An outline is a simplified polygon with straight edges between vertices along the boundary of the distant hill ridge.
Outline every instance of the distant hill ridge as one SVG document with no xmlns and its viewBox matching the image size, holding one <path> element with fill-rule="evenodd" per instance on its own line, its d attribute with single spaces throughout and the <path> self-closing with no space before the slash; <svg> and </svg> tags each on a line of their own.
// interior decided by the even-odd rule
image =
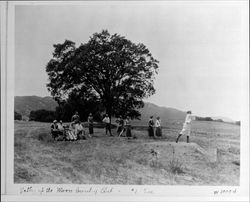
<svg viewBox="0 0 250 202">
<path fill-rule="evenodd" d="M 143 108 L 139 110 L 141 114 L 141 121 L 144 122 L 148 122 L 149 117 L 153 115 L 155 119 L 158 115 L 161 118 L 162 122 L 180 122 L 184 121 L 186 114 L 186 112 L 182 111 L 172 108 L 166 107 L 162 107 L 152 103 L 145 102 L 145 104 Z M 137 120 L 133 121 L 136 122 L 137 122 Z"/>
<path fill-rule="evenodd" d="M 135 124 L 147 124 L 148 120 L 150 116 L 154 116 L 155 119 L 158 116 L 160 116 L 163 123 L 166 122 L 183 122 L 185 118 L 186 112 L 177 109 L 166 107 L 159 106 L 155 104 L 147 102 L 145 102 L 145 104 L 143 108 L 139 109 L 139 110 L 141 114 L 141 120 L 133 120 L 134 125 Z M 15 96 L 15 105 L 14 107 L 16 112 L 20 113 L 23 117 L 24 119 L 28 120 L 29 115 L 32 110 L 36 110 L 43 109 L 54 111 L 58 105 L 57 103 L 52 97 L 48 96 L 44 97 L 34 96 Z M 226 117 L 221 117 L 217 116 L 219 117 L 210 117 L 215 120 L 220 119 L 221 119 L 225 122 L 234 122 L 233 120 Z"/>
<path fill-rule="evenodd" d="M 34 110 L 44 109 L 49 110 L 55 110 L 58 105 L 56 101 L 51 97 L 47 96 L 46 97 L 32 96 L 15 96 L 14 105 L 14 107 L 15 111 L 19 113 L 26 119 L 28 118 L 31 111 Z"/>
<path fill-rule="evenodd" d="M 56 101 L 51 97 L 47 96 L 48 97 L 30 96 L 15 96 L 15 105 L 14 107 L 16 112 L 20 113 L 25 119 L 28 119 L 29 115 L 32 110 L 46 109 L 47 110 L 55 110 L 58 105 Z M 160 116 L 162 121 L 166 122 L 179 121 L 183 121 L 185 117 L 185 112 L 173 108 L 161 107 L 151 103 L 145 102 L 145 103 L 144 107 L 139 110 L 141 113 L 141 120 L 136 120 L 132 122 L 138 123 L 142 123 L 142 122 L 146 124 L 149 118 L 149 116 L 153 115 L 155 117 Z"/>
</svg>

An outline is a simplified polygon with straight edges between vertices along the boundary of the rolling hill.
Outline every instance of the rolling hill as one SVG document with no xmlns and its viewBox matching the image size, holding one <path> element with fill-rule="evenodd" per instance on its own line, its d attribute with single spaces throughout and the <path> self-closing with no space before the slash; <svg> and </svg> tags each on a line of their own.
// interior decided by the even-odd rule
<svg viewBox="0 0 250 202">
<path fill-rule="evenodd" d="M 30 113 L 30 111 L 35 110 L 42 109 L 51 110 L 55 110 L 56 106 L 58 106 L 58 105 L 52 97 L 27 96 L 15 96 L 15 105 L 14 107 L 16 112 L 20 113 L 24 118 L 25 119 L 27 119 Z M 160 116 L 162 121 L 167 122 L 174 122 L 183 121 L 185 117 L 185 112 L 176 109 L 164 107 L 161 107 L 151 103 L 145 103 L 145 105 L 140 111 L 142 115 L 141 120 L 137 120 L 133 121 L 133 123 L 138 124 L 143 124 L 143 125 L 147 123 L 150 116 L 152 115 L 155 117 Z"/>
<path fill-rule="evenodd" d="M 224 121 L 225 122 L 232 123 L 236 122 L 234 120 L 227 117 L 219 116 L 215 116 L 217 117 L 210 117 L 215 120 L 216 120 L 220 119 Z"/>
<path fill-rule="evenodd" d="M 16 112 L 20 113 L 23 117 L 24 119 L 28 119 L 29 115 L 32 110 L 37 110 L 41 109 L 52 110 L 53 112 L 58 105 L 56 101 L 51 97 L 47 96 L 48 97 L 30 96 L 15 96 L 14 103 L 14 108 Z"/>
<path fill-rule="evenodd" d="M 141 110 L 140 108 L 141 116 L 141 121 L 134 121 L 136 124 L 136 122 L 140 122 L 147 123 L 149 118 L 151 115 L 155 118 L 160 115 L 162 122 L 180 122 L 184 121 L 186 113 L 186 112 L 181 111 L 173 108 L 163 107 L 150 103 L 145 103 L 144 107 Z"/>
</svg>

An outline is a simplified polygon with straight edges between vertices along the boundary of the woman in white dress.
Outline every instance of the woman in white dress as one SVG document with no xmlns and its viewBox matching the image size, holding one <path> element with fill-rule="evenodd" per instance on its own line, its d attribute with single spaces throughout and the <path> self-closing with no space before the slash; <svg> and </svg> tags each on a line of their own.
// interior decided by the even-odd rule
<svg viewBox="0 0 250 202">
<path fill-rule="evenodd" d="M 187 136 L 187 143 L 189 143 L 189 137 L 191 133 L 191 124 L 192 120 L 195 120 L 195 116 L 190 115 L 193 113 L 191 111 L 187 111 L 187 113 L 184 124 L 183 123 L 183 127 L 176 140 L 176 143 L 178 143 L 180 137 L 184 134 Z"/>
</svg>

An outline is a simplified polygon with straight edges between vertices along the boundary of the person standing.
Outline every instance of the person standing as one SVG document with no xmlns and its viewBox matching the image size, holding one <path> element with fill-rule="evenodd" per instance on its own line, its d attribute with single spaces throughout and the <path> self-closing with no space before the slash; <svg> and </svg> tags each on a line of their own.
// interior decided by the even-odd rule
<svg viewBox="0 0 250 202">
<path fill-rule="evenodd" d="M 120 136 L 123 134 L 124 130 L 124 119 L 123 121 L 122 116 L 119 116 L 117 120 L 116 121 L 118 125 L 117 128 L 117 135 Z"/>
<path fill-rule="evenodd" d="M 154 125 L 153 116 L 150 116 L 150 118 L 148 124 L 148 133 L 150 138 L 154 137 Z"/>
<path fill-rule="evenodd" d="M 162 135 L 161 122 L 160 117 L 158 117 L 157 116 L 155 125 L 156 129 L 156 136 L 158 137 L 162 137 Z"/>
<path fill-rule="evenodd" d="M 103 120 L 104 124 L 105 122 L 105 132 L 107 136 L 108 133 L 109 131 L 110 136 L 113 136 L 111 132 L 111 122 L 109 117 L 108 114 L 106 114 L 104 119 Z"/>
<path fill-rule="evenodd" d="M 195 116 L 190 115 L 193 113 L 191 111 L 187 111 L 187 113 L 184 124 L 183 123 L 183 127 L 176 140 L 176 142 L 177 144 L 179 140 L 182 135 L 185 134 L 187 137 L 187 143 L 189 143 L 189 137 L 191 133 L 191 124 L 192 120 L 195 120 Z"/>
<path fill-rule="evenodd" d="M 128 136 L 129 140 L 132 136 L 131 129 L 131 125 L 130 118 L 128 115 L 125 120 L 126 135 L 127 138 Z"/>
<path fill-rule="evenodd" d="M 89 132 L 90 138 L 92 136 L 94 132 L 93 129 L 93 121 L 94 123 L 92 113 L 90 113 L 88 117 L 88 122 Z"/>
</svg>

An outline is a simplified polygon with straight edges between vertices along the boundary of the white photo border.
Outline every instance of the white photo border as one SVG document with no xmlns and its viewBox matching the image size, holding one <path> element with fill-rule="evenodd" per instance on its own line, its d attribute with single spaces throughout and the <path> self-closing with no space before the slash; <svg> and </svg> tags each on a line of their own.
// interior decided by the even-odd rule
<svg viewBox="0 0 250 202">
<path fill-rule="evenodd" d="M 74 1 L 52 2 L 45 1 L 19 2 L 1 2 L 1 96 L 1 175 L 1 197 L 3 201 L 97 201 L 249 201 L 249 67 L 246 67 L 243 75 L 247 76 L 241 80 L 246 88 L 245 93 L 242 97 L 242 105 L 244 109 L 242 111 L 240 151 L 240 186 L 159 186 L 129 185 L 75 185 L 67 184 L 63 185 L 47 184 L 14 184 L 14 121 L 13 117 L 14 111 L 14 96 L 15 64 L 14 57 L 15 51 L 15 7 L 22 5 L 26 6 L 33 5 L 92 5 L 96 4 L 100 5 L 115 4 L 167 4 L 183 6 L 186 4 L 216 4 L 228 6 L 239 6 L 242 10 L 244 14 L 242 17 L 242 25 L 244 28 L 242 31 L 242 37 L 249 39 L 249 12 L 248 1 L 221 1 L 217 2 L 211 1 L 130 1 L 127 2 L 123 1 Z M 98 191 L 91 193 L 79 194 L 73 193 L 63 194 L 53 193 L 40 194 L 37 190 L 41 189 L 42 187 L 56 190 L 60 187 L 74 190 L 78 187 L 87 191 L 90 187 Z M 234 194 L 228 194 L 215 196 L 213 192 L 217 190 L 236 190 Z M 22 190 L 31 187 L 37 191 L 28 194 L 21 194 Z M 112 187 L 112 193 L 101 193 L 102 189 L 110 190 Z M 246 54 L 249 55 L 249 42 L 246 45 Z M 249 58 L 247 58 L 247 64 L 249 64 Z M 145 190 L 152 193 L 145 193 Z"/>
</svg>

